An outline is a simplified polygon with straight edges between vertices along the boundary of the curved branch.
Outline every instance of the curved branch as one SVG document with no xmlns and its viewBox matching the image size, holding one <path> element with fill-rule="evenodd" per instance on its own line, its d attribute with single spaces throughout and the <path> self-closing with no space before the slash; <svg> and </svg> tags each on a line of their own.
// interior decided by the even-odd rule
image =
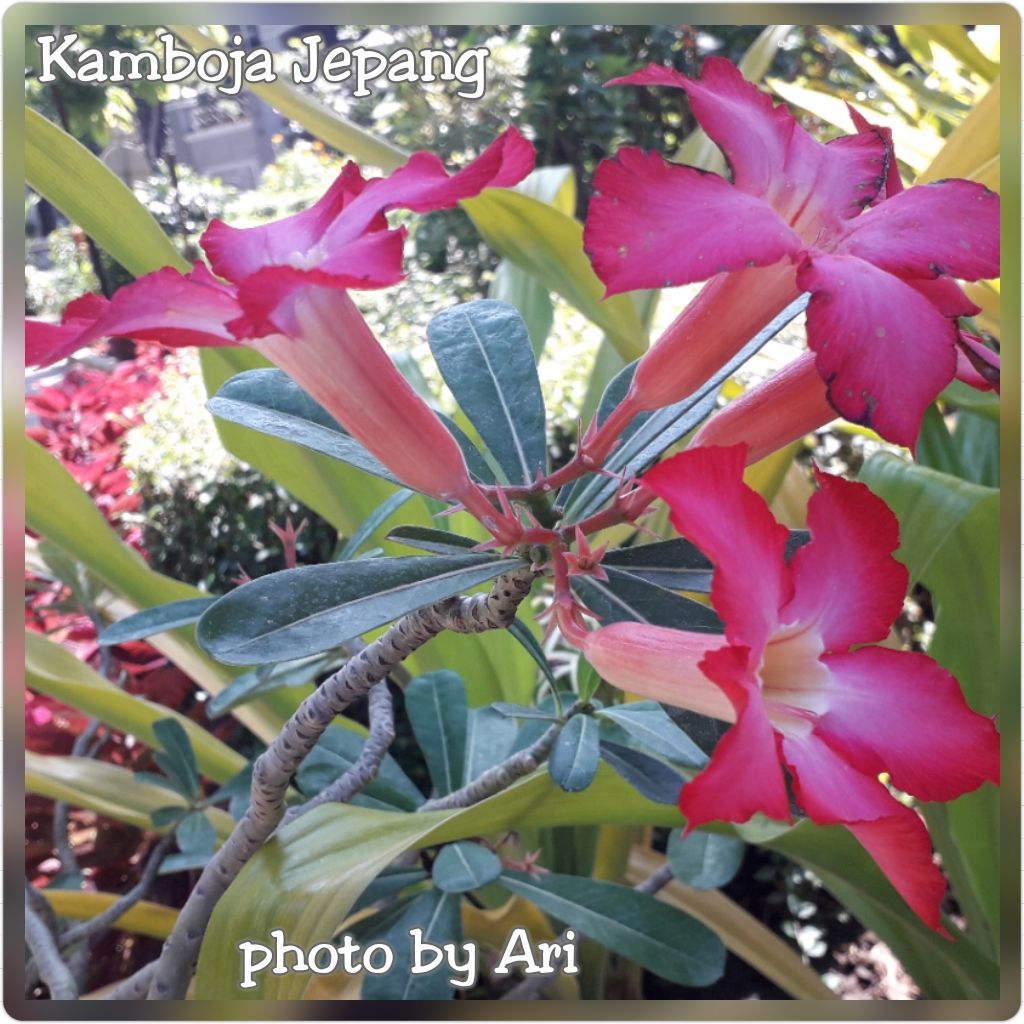
<svg viewBox="0 0 1024 1024">
<path fill-rule="evenodd" d="M 219 899 L 255 852 L 270 838 L 285 814 L 285 796 L 291 778 L 335 717 L 379 683 L 399 664 L 440 632 L 476 633 L 508 627 L 514 620 L 517 608 L 530 591 L 535 573 L 525 566 L 497 577 L 488 593 L 467 597 L 452 597 L 407 614 L 345 664 L 308 697 L 253 766 L 250 805 L 244 817 L 205 868 L 183 908 L 159 958 L 148 993 L 150 999 L 181 999 L 185 995 L 208 923 Z"/>
</svg>

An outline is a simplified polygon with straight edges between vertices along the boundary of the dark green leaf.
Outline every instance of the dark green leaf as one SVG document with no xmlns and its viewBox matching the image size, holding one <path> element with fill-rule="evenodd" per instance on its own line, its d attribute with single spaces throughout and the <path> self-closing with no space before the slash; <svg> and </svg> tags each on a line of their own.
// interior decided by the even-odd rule
<svg viewBox="0 0 1024 1024">
<path fill-rule="evenodd" d="M 479 544 L 479 541 L 442 530 L 424 527 L 403 525 L 395 528 L 389 532 L 386 539 L 402 543 L 413 548 L 439 554 L 463 554 Z"/>
<path fill-rule="evenodd" d="M 177 826 L 175 836 L 182 853 L 197 857 L 203 856 L 208 857 L 212 854 L 216 843 L 216 834 L 212 825 L 202 813 L 196 811 L 186 815 Z"/>
<path fill-rule="evenodd" d="M 358 442 L 349 435 L 329 414 L 281 370 L 261 368 L 242 372 L 228 380 L 207 403 L 209 410 L 220 419 L 246 427 L 257 432 L 288 441 L 346 463 L 375 476 L 397 483 L 395 477 Z"/>
<path fill-rule="evenodd" d="M 505 702 L 495 702 L 490 707 L 499 714 L 508 718 L 523 719 L 534 719 L 548 721 L 557 721 L 557 716 L 553 708 L 547 710 L 536 707 Z"/>
<path fill-rule="evenodd" d="M 662 709 L 682 732 L 695 744 L 704 755 L 710 756 L 718 742 L 731 726 L 726 722 L 687 710 L 660 704 Z"/>
<path fill-rule="evenodd" d="M 517 730 L 516 722 L 491 707 L 471 709 L 467 722 L 466 753 L 464 779 L 470 781 L 509 756 Z"/>
<path fill-rule="evenodd" d="M 190 798 L 192 794 L 184 789 L 182 784 L 176 780 L 163 775 L 152 772 L 144 771 L 133 771 L 133 779 L 137 782 L 150 785 L 156 785 L 185 797 L 186 799 Z"/>
<path fill-rule="evenodd" d="M 210 853 L 173 853 L 164 858 L 157 873 L 162 876 L 188 870 L 198 870 L 204 868 L 210 859 Z"/>
<path fill-rule="evenodd" d="M 601 756 L 622 778 L 648 799 L 658 803 L 676 805 L 685 780 L 674 771 L 658 760 L 640 752 L 602 739 L 600 746 Z"/>
<path fill-rule="evenodd" d="M 352 906 L 353 914 L 383 900 L 396 896 L 409 886 L 425 881 L 428 877 L 426 872 L 418 868 L 391 867 L 386 869 L 371 882 Z"/>
<path fill-rule="evenodd" d="M 710 592 L 712 569 L 710 561 L 689 541 L 682 538 L 615 549 L 607 553 L 602 560 L 602 566 L 614 566 L 655 585 L 672 590 L 685 590 L 704 593 Z"/>
<path fill-rule="evenodd" d="M 625 731 L 634 743 L 685 767 L 700 768 L 706 763 L 707 758 L 696 744 L 678 727 L 657 702 L 644 700 L 604 708 L 596 712 L 599 719 L 613 722 Z"/>
<path fill-rule="evenodd" d="M 514 306 L 492 300 L 477 300 L 440 313 L 428 325 L 428 339 L 433 355 L 450 390 L 512 483 L 529 485 L 545 468 L 547 459 L 545 413 L 534 356 L 525 323 Z"/>
<path fill-rule="evenodd" d="M 464 683 L 456 673 L 444 669 L 416 677 L 410 682 L 405 691 L 405 708 L 420 748 L 424 755 L 435 787 L 439 795 L 446 795 L 462 786 L 466 746 L 468 707 Z"/>
<path fill-rule="evenodd" d="M 545 653 L 538 640 L 528 626 L 521 620 L 516 618 L 508 630 L 526 650 L 537 664 L 545 677 L 554 686 L 558 685 L 551 666 Z"/>
<path fill-rule="evenodd" d="M 169 825 L 173 825 L 188 813 L 187 808 L 180 805 L 170 805 L 168 806 L 159 808 L 151 812 L 150 815 L 154 828 L 162 828 Z"/>
<path fill-rule="evenodd" d="M 613 473 L 637 475 L 649 468 L 659 456 L 698 425 L 715 408 L 717 392 L 725 381 L 773 337 L 806 308 L 808 297 L 802 296 L 787 307 L 695 392 L 673 405 L 648 413 L 639 413 L 622 433 L 620 443 L 604 466 Z M 572 521 L 584 518 L 613 496 L 619 484 L 618 480 L 603 476 L 591 476 L 577 481 L 561 492 L 558 501 Z M 599 405 L 598 420 L 603 420 L 628 391 L 637 364 L 632 363 L 621 371 L 610 383 Z"/>
<path fill-rule="evenodd" d="M 447 943 L 461 944 L 462 933 L 460 907 L 462 897 L 432 889 L 413 899 L 394 923 L 379 939 L 394 951 L 394 963 L 390 971 L 376 975 L 363 973 L 362 996 L 363 1000 L 436 1000 L 453 998 L 456 990 L 450 983 L 453 976 L 444 959 L 438 968 L 428 973 L 412 974 L 414 933 L 417 929 L 422 942 L 442 946 Z"/>
<path fill-rule="evenodd" d="M 235 677 L 226 688 L 206 702 L 206 714 L 211 719 L 217 718 L 265 693 L 284 687 L 298 687 L 312 683 L 331 666 L 339 663 L 336 657 L 319 655 L 301 659 L 263 666 Z"/>
<path fill-rule="evenodd" d="M 345 543 L 334 560 L 342 562 L 352 559 L 363 545 L 371 538 L 373 534 L 394 512 L 408 501 L 414 495 L 414 491 L 402 488 L 391 495 L 374 510 Z"/>
<path fill-rule="evenodd" d="M 491 580 L 520 562 L 478 554 L 447 557 L 378 558 L 373 560 L 305 566 L 265 575 L 220 598 L 201 618 L 196 632 L 200 644 L 210 655 L 228 664 L 251 665 L 299 658 L 328 650 L 418 608 Z"/>
<path fill-rule="evenodd" d="M 200 792 L 198 770 L 194 752 L 188 737 L 180 722 L 171 718 L 159 720 L 153 724 L 153 733 L 162 748 L 162 752 L 155 753 L 154 758 L 161 769 L 181 787 L 183 793 L 192 797 L 198 796 Z"/>
<path fill-rule="evenodd" d="M 577 714 L 568 721 L 557 738 L 549 758 L 549 773 L 559 787 L 568 792 L 578 792 L 587 788 L 594 779 L 600 757 L 598 722 L 588 714 Z"/>
<path fill-rule="evenodd" d="M 445 893 L 462 893 L 483 887 L 498 878 L 502 871 L 501 861 L 493 851 L 477 843 L 465 841 L 446 845 L 440 850 L 432 868 L 432 877 L 435 885 Z"/>
<path fill-rule="evenodd" d="M 495 474 L 480 451 L 458 424 L 450 417 L 437 411 L 438 416 L 458 443 L 472 476 L 481 483 L 492 485 L 496 483 L 497 479 Z"/>
<path fill-rule="evenodd" d="M 693 832 L 684 839 L 680 830 L 674 830 L 670 835 L 666 849 L 667 858 L 676 878 L 692 888 L 703 890 L 718 888 L 727 884 L 735 876 L 741 865 L 745 851 L 745 844 L 731 837 L 698 831 Z"/>
<path fill-rule="evenodd" d="M 155 634 L 178 628 L 198 621 L 201 615 L 216 599 L 215 597 L 201 597 L 177 601 L 144 610 L 113 623 L 101 632 L 97 640 L 104 645 L 113 645 L 146 638 Z"/>
<path fill-rule="evenodd" d="M 598 616 L 603 625 L 624 621 L 634 621 L 699 632 L 718 633 L 722 631 L 721 621 L 711 608 L 618 569 L 606 565 L 607 581 L 600 581 L 591 576 L 572 576 L 572 587 L 584 604 Z"/>
<path fill-rule="evenodd" d="M 623 957 L 668 980 L 691 987 L 706 987 L 722 976 L 725 964 L 725 949 L 720 939 L 708 928 L 681 911 L 648 895 L 615 883 L 568 875 L 546 874 L 536 880 L 525 874 L 506 872 L 500 880 L 500 884 L 535 904 L 551 916 Z"/>
<path fill-rule="evenodd" d="M 332 728 L 325 733 L 300 768 L 297 778 L 298 788 L 307 796 L 314 796 L 340 777 L 356 763 L 366 739 L 349 728 Z M 412 811 L 423 802 L 423 796 L 394 759 L 386 754 L 381 763 L 376 777 L 354 798 L 353 802 L 382 809 Z"/>
</svg>

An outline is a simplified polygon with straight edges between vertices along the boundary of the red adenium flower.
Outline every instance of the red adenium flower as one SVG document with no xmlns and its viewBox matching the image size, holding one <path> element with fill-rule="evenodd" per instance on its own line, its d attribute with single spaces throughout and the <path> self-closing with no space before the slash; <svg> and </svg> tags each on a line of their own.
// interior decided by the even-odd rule
<svg viewBox="0 0 1024 1024">
<path fill-rule="evenodd" d="M 707 767 L 681 790 L 680 807 L 691 829 L 712 820 L 743 822 L 759 811 L 774 819 L 791 820 L 784 768 L 791 776 L 797 803 L 818 824 L 844 824 L 870 853 L 908 904 L 931 927 L 941 931 L 939 907 L 946 885 L 932 861 L 928 833 L 917 813 L 892 797 L 877 775 L 886 771 L 896 787 L 924 801 L 949 800 L 999 778 L 998 735 L 991 720 L 969 709 L 954 678 L 926 655 L 873 646 L 884 639 L 901 608 L 909 574 L 892 556 L 899 542 L 896 518 L 865 486 L 821 473 L 807 512 L 812 539 L 787 564 L 783 556 L 789 531 L 775 521 L 763 500 L 743 483 L 744 447 L 690 449 L 654 467 L 642 482 L 669 504 L 672 524 L 711 559 L 715 568 L 711 599 L 726 625 L 724 638 L 636 623 L 617 623 L 588 633 L 566 614 L 562 628 L 604 679 L 631 692 L 734 723 L 717 746 Z"/>
<path fill-rule="evenodd" d="M 690 394 L 766 323 L 805 290 L 813 294 L 807 313 L 808 341 L 832 406 L 847 419 L 871 426 L 888 439 L 912 448 L 926 407 L 955 376 L 960 338 L 956 317 L 978 312 L 951 278 L 976 280 L 999 275 L 999 198 L 980 184 L 953 179 L 901 190 L 885 133 L 861 121 L 861 132 L 821 144 L 804 131 L 784 106 L 776 107 L 726 59 L 708 57 L 699 80 L 655 64 L 610 84 L 661 85 L 684 89 L 700 125 L 721 148 L 732 169 L 732 181 L 628 147 L 599 166 L 585 230 L 585 246 L 608 293 L 710 281 L 639 363 L 630 393 L 603 432 L 608 440 L 633 413 L 669 404 Z"/>
<path fill-rule="evenodd" d="M 61 326 L 30 321 L 26 325 L 26 358 L 30 365 L 59 359 L 100 338 L 119 335 L 170 345 L 227 346 L 246 341 L 286 372 L 406 485 L 439 498 L 460 502 L 496 534 L 507 540 L 515 530 L 472 481 L 460 448 L 449 432 L 392 363 L 344 289 L 384 287 L 401 279 L 404 229 L 389 229 L 384 212 L 402 208 L 420 212 L 448 208 L 488 187 L 505 187 L 528 175 L 535 159 L 532 147 L 515 129 L 507 130 L 475 161 L 450 176 L 436 156 L 420 152 L 387 178 L 366 180 L 350 162 L 326 194 L 312 208 L 266 225 L 239 230 L 215 220 L 200 239 L 213 270 L 198 262 L 186 276 L 169 267 L 145 276 L 119 291 L 109 302 L 91 294 L 69 305 Z"/>
</svg>

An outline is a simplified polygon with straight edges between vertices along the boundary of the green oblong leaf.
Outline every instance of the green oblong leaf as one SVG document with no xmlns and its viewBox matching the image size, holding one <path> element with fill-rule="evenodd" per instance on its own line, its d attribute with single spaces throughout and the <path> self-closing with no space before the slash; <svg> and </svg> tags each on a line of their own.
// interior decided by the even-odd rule
<svg viewBox="0 0 1024 1024">
<path fill-rule="evenodd" d="M 627 733 L 629 737 L 642 747 L 685 767 L 700 768 L 707 762 L 707 756 L 675 723 L 657 702 L 644 700 L 608 707 L 596 712 L 597 717 L 602 720 L 613 722 Z"/>
<path fill-rule="evenodd" d="M 439 795 L 447 795 L 460 787 L 463 783 L 468 722 L 468 704 L 463 680 L 455 673 L 445 669 L 419 676 L 411 681 L 405 690 L 405 709 L 417 741 L 426 760 L 433 783 Z"/>
<path fill-rule="evenodd" d="M 119 178 L 80 143 L 30 107 L 25 107 L 25 174 L 27 183 L 76 223 L 102 248 L 134 275 L 143 275 L 167 264 L 185 272 L 189 267 L 153 217 Z"/>
<path fill-rule="evenodd" d="M 153 635 L 197 622 L 201 615 L 216 599 L 215 597 L 200 597 L 181 600 L 143 610 L 118 621 L 104 629 L 99 636 L 99 642 L 104 645 L 114 645 L 130 641 L 143 639 Z"/>
<path fill-rule="evenodd" d="M 432 877 L 435 885 L 444 892 L 461 893 L 483 887 L 498 878 L 502 872 L 502 863 L 493 851 L 477 843 L 469 842 L 458 842 L 442 847 L 432 867 Z"/>
<path fill-rule="evenodd" d="M 718 633 L 722 631 L 721 621 L 713 609 L 616 568 L 604 566 L 608 579 L 603 582 L 591 576 L 574 576 L 571 581 L 572 587 L 586 606 L 599 616 L 603 624 L 624 621 L 633 621 L 701 632 Z"/>
<path fill-rule="evenodd" d="M 504 471 L 510 483 L 530 484 L 547 465 L 546 416 L 536 365 L 526 326 L 518 311 L 509 304 L 492 300 L 476 300 L 444 311 L 431 320 L 427 333 L 431 351 L 452 394 Z"/>
<path fill-rule="evenodd" d="M 179 720 L 167 717 L 153 723 L 153 733 L 162 750 L 155 755 L 156 762 L 168 777 L 177 783 L 185 795 L 195 798 L 200 794 L 199 775 L 196 758 L 187 734 Z"/>
<path fill-rule="evenodd" d="M 692 888 L 704 890 L 718 888 L 730 882 L 741 866 L 745 851 L 745 844 L 733 838 L 708 832 L 696 831 L 683 839 L 681 832 L 675 830 L 670 835 L 666 849 L 667 858 L 676 878 Z"/>
<path fill-rule="evenodd" d="M 579 714 L 569 720 L 558 736 L 550 754 L 548 767 L 551 777 L 559 787 L 568 792 L 578 792 L 587 788 L 594 780 L 600 758 L 598 722 L 589 715 Z"/>
<path fill-rule="evenodd" d="M 207 403 L 207 408 L 218 418 L 269 436 L 292 442 L 317 453 L 325 455 L 392 483 L 399 482 L 392 474 L 286 374 L 278 369 L 260 368 L 241 372 L 224 383 Z"/>
<path fill-rule="evenodd" d="M 725 964 L 725 948 L 714 932 L 688 915 L 648 895 L 615 883 L 574 876 L 548 873 L 536 880 L 527 874 L 510 872 L 503 875 L 498 884 L 534 903 L 547 913 L 591 939 L 662 977 L 683 985 L 702 988 L 721 978 Z"/>
<path fill-rule="evenodd" d="M 601 739 L 600 748 L 601 758 L 607 763 L 629 784 L 648 799 L 658 803 L 677 805 L 685 780 L 661 761 L 628 747 Z"/>
<path fill-rule="evenodd" d="M 198 642 L 210 655 L 228 664 L 255 664 L 294 659 L 323 652 L 400 617 L 407 612 L 491 580 L 519 563 L 515 560 L 494 558 L 483 553 L 446 557 L 386 558 L 300 567 L 262 576 L 222 597 L 204 613 L 197 627 Z"/>
<path fill-rule="evenodd" d="M 387 536 L 388 540 L 399 542 L 409 547 L 438 554 L 462 554 L 476 546 L 479 542 L 473 539 L 439 529 L 410 525 L 402 525 L 391 530 Z"/>
</svg>

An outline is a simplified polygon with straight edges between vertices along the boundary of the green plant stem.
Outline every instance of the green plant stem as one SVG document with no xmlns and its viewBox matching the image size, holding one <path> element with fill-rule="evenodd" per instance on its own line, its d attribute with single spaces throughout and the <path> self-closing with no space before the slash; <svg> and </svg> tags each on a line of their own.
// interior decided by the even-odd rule
<svg viewBox="0 0 1024 1024">
<path fill-rule="evenodd" d="M 331 722 L 353 701 L 366 694 L 406 658 L 444 630 L 460 633 L 476 633 L 508 627 L 514 620 L 516 611 L 531 589 L 535 573 L 526 567 L 499 576 L 487 594 L 449 598 L 405 615 L 322 684 L 302 704 L 253 767 L 249 810 L 206 867 L 184 906 L 158 960 L 149 989 L 149 999 L 183 999 L 194 970 L 199 948 L 217 902 L 255 852 L 272 836 L 285 813 L 285 800 L 290 780 Z"/>
</svg>

